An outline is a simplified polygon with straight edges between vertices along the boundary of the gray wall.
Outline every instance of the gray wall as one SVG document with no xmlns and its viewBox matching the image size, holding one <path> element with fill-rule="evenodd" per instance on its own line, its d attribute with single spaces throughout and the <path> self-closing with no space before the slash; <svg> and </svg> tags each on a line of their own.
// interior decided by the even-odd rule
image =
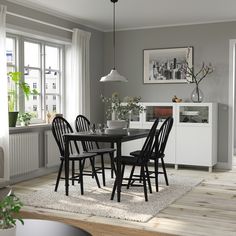
<svg viewBox="0 0 236 236">
<path fill-rule="evenodd" d="M 103 75 L 108 73 L 112 67 L 113 56 L 112 45 L 112 34 L 100 32 L 61 18 L 27 8 L 4 0 L 0 0 L 0 4 L 7 5 L 9 11 L 17 13 L 68 28 L 77 27 L 91 32 L 90 51 L 90 67 L 91 89 L 91 118 L 92 122 L 102 122 L 103 118 L 103 104 L 99 98 L 101 93 L 109 97 L 113 91 L 117 91 L 123 96 L 133 96 L 138 95 L 142 96 L 142 101 L 165 102 L 169 102 L 174 94 L 188 101 L 194 85 L 190 84 L 143 84 L 143 49 L 177 47 L 194 46 L 194 65 L 200 65 L 202 61 L 211 62 L 215 68 L 215 72 L 201 82 L 200 87 L 204 93 L 205 97 L 205 102 L 219 102 L 218 149 L 218 161 L 223 162 L 227 162 L 228 124 L 228 85 L 229 63 L 229 39 L 236 39 L 236 22 L 185 26 L 139 30 L 121 31 L 116 33 L 117 65 L 118 71 L 129 79 L 128 83 L 121 84 L 117 83 L 111 84 L 103 84 L 99 83 L 99 78 Z M 60 38 L 71 39 L 71 33 L 48 27 L 10 16 L 7 16 L 7 24 L 37 30 L 49 35 Z"/>
<path fill-rule="evenodd" d="M 230 22 L 228 23 L 220 23 L 184 26 L 150 29 L 123 31 L 117 32 L 116 39 L 116 49 L 117 53 L 116 60 L 116 66 L 119 72 L 128 78 L 129 82 L 120 84 L 104 84 L 104 94 L 109 97 L 113 91 L 117 91 L 123 96 L 131 95 L 129 96 L 141 95 L 142 101 L 159 102 L 171 102 L 171 98 L 175 95 L 189 102 L 191 93 L 194 88 L 194 84 L 143 84 L 143 49 L 158 48 L 179 47 L 194 46 L 194 63 L 196 67 L 201 65 L 202 61 L 210 62 L 214 65 L 215 69 L 214 73 L 210 75 L 200 83 L 200 87 L 205 96 L 204 102 L 219 102 L 218 139 L 218 162 L 227 162 L 228 134 L 228 103 L 229 59 L 229 39 L 236 39 L 236 22 Z M 106 33 L 104 43 L 105 47 L 104 68 L 106 74 L 112 67 L 112 33 Z"/>
<path fill-rule="evenodd" d="M 73 28 L 77 28 L 85 30 L 91 32 L 90 47 L 90 64 L 91 96 L 91 118 L 92 122 L 101 122 L 103 119 L 103 106 L 97 98 L 100 97 L 102 90 L 102 86 L 99 82 L 99 78 L 103 75 L 103 52 L 104 33 L 67 20 L 34 10 L 4 0 L 0 0 L 0 4 L 6 5 L 9 12 L 13 12 L 18 14 L 36 19 L 67 28 L 71 29 Z M 42 32 L 44 36 L 52 37 L 56 39 L 71 40 L 72 36 L 72 33 L 57 29 L 47 26 L 25 20 L 20 18 L 7 15 L 7 25 L 11 27 L 18 28 L 24 28 L 28 30 L 37 31 Z"/>
</svg>

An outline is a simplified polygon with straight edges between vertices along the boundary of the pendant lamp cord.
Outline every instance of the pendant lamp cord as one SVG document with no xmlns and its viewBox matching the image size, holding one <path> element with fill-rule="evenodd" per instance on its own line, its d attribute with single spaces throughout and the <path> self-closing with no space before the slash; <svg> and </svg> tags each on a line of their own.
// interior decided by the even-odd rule
<svg viewBox="0 0 236 236">
<path fill-rule="evenodd" d="M 115 49 L 115 0 L 113 3 L 113 68 L 115 71 L 115 63 L 116 65 L 115 56 L 115 52 L 116 54 Z"/>
</svg>

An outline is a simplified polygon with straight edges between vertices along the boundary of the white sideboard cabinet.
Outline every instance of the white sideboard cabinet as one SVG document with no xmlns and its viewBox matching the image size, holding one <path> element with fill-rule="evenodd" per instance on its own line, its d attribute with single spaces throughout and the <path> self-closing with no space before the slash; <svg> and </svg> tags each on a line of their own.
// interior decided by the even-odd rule
<svg viewBox="0 0 236 236">
<path fill-rule="evenodd" d="M 212 167 L 217 163 L 217 122 L 218 112 L 216 103 L 141 103 L 144 107 L 144 111 L 139 114 L 132 114 L 130 125 L 130 128 L 150 128 L 157 117 L 159 118 L 159 123 L 158 127 L 160 127 L 165 119 L 170 116 L 174 117 L 174 122 L 167 144 L 165 152 L 165 162 L 169 164 L 174 164 L 177 169 L 179 164 L 180 165 L 204 166 L 209 168 L 209 171 L 212 171 Z M 128 156 L 130 152 L 139 149 L 141 149 L 145 139 L 141 139 L 122 144 L 122 153 Z"/>
<path fill-rule="evenodd" d="M 175 124 L 176 128 L 176 165 L 190 165 L 205 166 L 209 168 L 209 171 L 212 171 L 212 167 L 217 163 L 217 123 L 218 111 L 216 103 L 196 103 L 192 104 L 186 103 L 180 103 L 176 105 L 176 120 Z"/>
</svg>

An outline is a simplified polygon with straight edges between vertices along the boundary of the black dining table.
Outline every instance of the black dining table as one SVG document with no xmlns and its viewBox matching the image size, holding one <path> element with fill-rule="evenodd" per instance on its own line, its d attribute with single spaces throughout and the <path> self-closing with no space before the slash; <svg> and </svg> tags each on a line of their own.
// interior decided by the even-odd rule
<svg viewBox="0 0 236 236">
<path fill-rule="evenodd" d="M 111 143 L 111 147 L 114 147 L 114 144 L 116 144 L 116 155 L 117 159 L 116 164 L 117 171 L 116 169 L 117 187 L 117 201 L 120 202 L 121 188 L 121 163 L 120 161 L 122 153 L 121 152 L 121 146 L 123 142 L 125 142 L 137 139 L 143 138 L 147 136 L 148 136 L 149 130 L 150 129 L 128 129 L 126 130 L 120 130 L 120 132 L 117 130 L 111 131 L 113 130 L 109 130 L 109 132 L 96 132 L 78 132 L 66 134 L 64 135 L 65 149 L 65 192 L 68 197 L 69 193 L 69 143 L 72 141 L 91 141 L 104 142 Z"/>
</svg>

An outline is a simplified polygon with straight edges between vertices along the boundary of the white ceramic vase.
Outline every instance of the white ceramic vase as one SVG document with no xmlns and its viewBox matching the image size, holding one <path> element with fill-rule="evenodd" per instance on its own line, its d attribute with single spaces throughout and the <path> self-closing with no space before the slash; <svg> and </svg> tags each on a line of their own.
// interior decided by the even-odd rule
<svg viewBox="0 0 236 236">
<path fill-rule="evenodd" d="M 127 122 L 124 120 L 108 120 L 107 123 L 107 127 L 110 129 L 122 129 L 127 127 Z"/>
</svg>

